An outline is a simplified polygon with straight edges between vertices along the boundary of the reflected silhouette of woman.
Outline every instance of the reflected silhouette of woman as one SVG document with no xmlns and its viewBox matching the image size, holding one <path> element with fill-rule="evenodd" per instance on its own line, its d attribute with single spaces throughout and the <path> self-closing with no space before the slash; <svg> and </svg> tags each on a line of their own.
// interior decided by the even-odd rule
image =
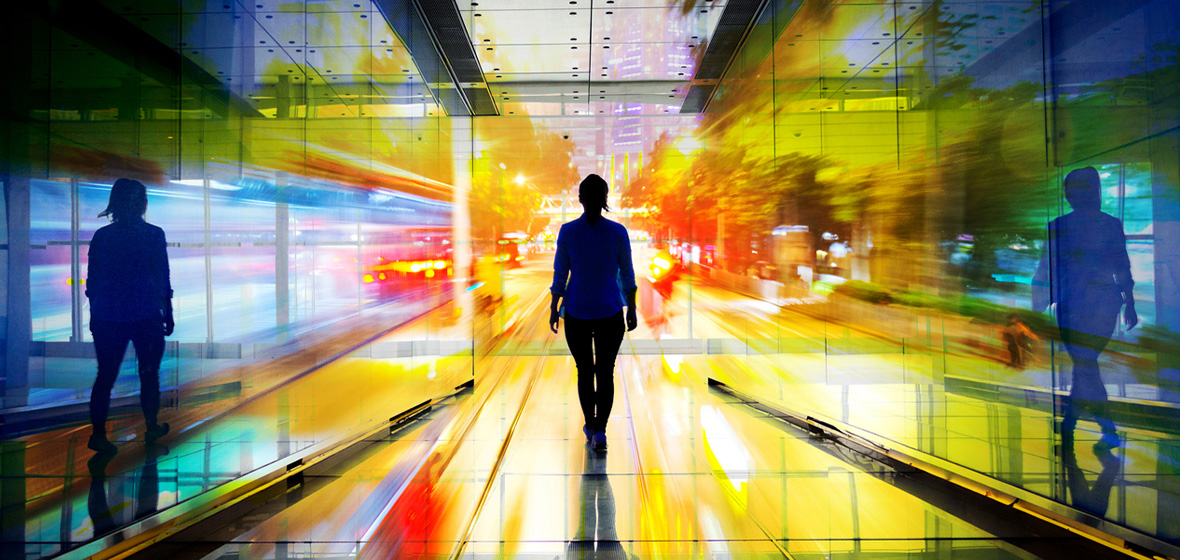
<svg viewBox="0 0 1180 560">
<path fill-rule="evenodd" d="M 624 334 L 624 302 L 627 308 L 625 326 L 628 331 L 636 329 L 637 319 L 635 303 L 636 288 L 628 232 L 623 226 L 602 216 L 602 211 L 607 209 L 608 184 L 599 176 L 591 173 L 579 185 L 579 200 L 585 209 L 582 216 L 562 226 L 558 236 L 553 279 L 550 325 L 552 332 L 557 333 L 560 319 L 564 314 L 566 340 L 576 364 L 578 394 L 585 421 L 583 432 L 596 449 L 605 450 L 607 445 L 605 431 L 614 398 L 613 374 L 615 362 Z"/>
<path fill-rule="evenodd" d="M 1082 412 L 1090 412 L 1101 428 L 1103 435 L 1097 446 L 1110 448 L 1122 445 L 1106 409 L 1107 393 L 1101 378 L 1098 359 L 1113 333 L 1121 310 L 1128 330 L 1138 323 L 1133 294 L 1133 283 L 1123 227 L 1118 219 L 1101 211 L 1101 187 L 1099 174 L 1092 166 L 1070 171 L 1064 182 L 1065 196 L 1073 211 L 1051 221 L 1048 227 L 1048 247 L 1034 277 L 1033 309 L 1040 312 L 1055 303 L 1062 342 L 1072 361 L 1072 384 L 1061 430 L 1065 446 L 1071 448 L 1076 424 Z"/>
<path fill-rule="evenodd" d="M 616 522 L 616 504 L 610 482 L 606 472 L 606 459 L 604 455 L 587 452 L 579 492 L 579 505 L 581 510 L 578 516 L 579 524 L 573 539 L 569 543 L 567 559 L 586 559 L 620 560 L 628 558 L 618 538 Z"/>
<path fill-rule="evenodd" d="M 1093 449 L 1094 455 L 1102 468 L 1092 485 L 1088 482 L 1086 473 L 1078 464 L 1074 448 L 1073 433 L 1063 434 L 1063 458 L 1062 462 L 1066 472 L 1066 481 L 1069 489 L 1070 503 L 1077 508 L 1104 517 L 1109 508 L 1111 491 L 1120 469 L 1120 459 L 1111 453 L 1111 447 L 1100 443 L 1095 445 Z"/>
<path fill-rule="evenodd" d="M 172 334 L 174 327 L 169 269 L 164 230 L 143 220 L 148 204 L 145 185 L 132 179 L 118 179 L 112 187 L 108 206 L 99 216 L 109 216 L 113 223 L 96 230 L 89 247 L 86 292 L 90 301 L 91 317 L 90 326 L 96 350 L 97 374 L 90 401 L 92 431 L 87 447 L 101 453 L 113 453 L 117 448 L 107 439 L 106 426 L 111 394 L 129 342 L 135 346 L 141 390 L 140 399 L 146 422 L 146 440 L 154 441 L 168 432 L 168 424 L 158 424 L 159 396 L 159 369 L 164 350 L 164 337 Z"/>
<path fill-rule="evenodd" d="M 133 521 L 141 519 L 157 512 L 159 508 L 159 459 L 169 454 L 169 447 L 156 443 L 146 445 L 144 465 L 141 470 L 136 492 L 134 515 L 128 519 L 126 503 L 119 503 L 112 506 L 109 502 L 107 485 L 109 477 L 105 471 L 115 455 L 99 453 L 94 455 L 86 464 L 91 478 L 87 503 L 87 509 L 94 527 L 94 537 L 99 537 Z M 114 481 L 112 488 L 118 483 Z"/>
</svg>

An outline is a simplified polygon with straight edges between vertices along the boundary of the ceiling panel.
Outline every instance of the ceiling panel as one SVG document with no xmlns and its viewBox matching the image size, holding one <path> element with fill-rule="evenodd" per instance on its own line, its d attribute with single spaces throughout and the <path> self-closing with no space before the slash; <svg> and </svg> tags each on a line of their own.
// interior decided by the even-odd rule
<svg viewBox="0 0 1180 560">
<path fill-rule="evenodd" d="M 695 13 L 682 18 L 679 13 L 660 8 L 629 8 L 627 9 L 595 9 L 594 14 L 592 34 L 595 41 L 628 40 L 682 44 L 690 46 L 697 44 L 711 35 L 717 25 L 719 10 L 710 10 L 707 15 Z"/>
<path fill-rule="evenodd" d="M 584 97 L 576 101 L 587 104 L 579 108 L 571 107 L 571 84 L 582 86 L 583 93 L 599 82 L 668 81 L 677 83 L 661 84 L 658 96 L 644 88 L 644 95 L 630 97 L 632 104 L 652 105 L 638 110 L 644 113 L 662 114 L 668 105 L 679 106 L 695 71 L 695 61 L 702 49 L 702 43 L 715 28 L 724 2 L 704 2 L 692 9 L 670 8 L 666 2 L 647 0 L 595 0 L 592 5 L 588 0 L 498 0 L 461 4 L 471 40 L 490 84 L 499 102 L 504 103 L 504 96 L 523 95 L 529 106 L 550 103 L 565 105 L 566 112 L 558 114 L 597 112 Z"/>
<path fill-rule="evenodd" d="M 587 42 L 590 37 L 589 33 L 591 14 L 590 10 L 539 9 L 529 10 L 513 10 L 497 9 L 480 11 L 480 17 L 470 16 L 465 20 L 469 22 L 469 34 L 475 46 L 483 46 L 487 43 L 502 45 L 574 45 Z"/>
<path fill-rule="evenodd" d="M 578 78 L 573 74 L 581 74 L 580 78 L 585 78 L 589 68 L 589 50 L 583 46 L 577 49 L 573 49 L 567 46 L 531 45 L 511 45 L 495 47 L 485 47 L 479 55 L 484 66 L 490 65 L 494 68 L 501 68 L 503 72 L 538 75 L 543 79 L 555 79 L 559 77 Z"/>
<path fill-rule="evenodd" d="M 371 0 L 320 1 L 220 0 L 205 2 L 186 0 L 180 10 L 168 9 L 173 4 L 155 1 L 103 0 L 103 4 L 160 42 L 174 49 L 231 90 L 239 93 L 266 116 L 272 116 L 276 96 L 286 91 L 298 103 L 303 103 L 303 89 L 274 89 L 284 75 L 292 85 L 306 84 L 313 89 L 309 95 L 316 108 L 308 113 L 314 117 L 369 116 L 402 111 L 377 107 L 402 103 L 423 107 L 423 114 L 438 110 L 407 49 L 376 10 Z"/>
</svg>

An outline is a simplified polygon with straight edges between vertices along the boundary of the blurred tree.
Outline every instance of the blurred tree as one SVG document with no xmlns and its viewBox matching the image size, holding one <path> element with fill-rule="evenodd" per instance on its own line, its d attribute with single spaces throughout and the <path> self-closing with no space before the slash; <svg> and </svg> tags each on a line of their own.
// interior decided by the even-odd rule
<svg viewBox="0 0 1180 560">
<path fill-rule="evenodd" d="M 548 223 L 548 218 L 538 213 L 544 197 L 574 188 L 580 179 L 571 163 L 575 143 L 560 134 L 539 128 L 528 118 L 488 121 L 476 119 L 476 139 L 481 149 L 473 157 L 471 204 L 472 235 L 478 239 L 493 240 L 510 231 L 523 231 L 531 235 L 540 232 Z"/>
<path fill-rule="evenodd" d="M 645 158 L 645 164 L 639 178 L 633 182 L 621 201 L 622 206 L 632 208 L 646 207 L 650 214 L 643 224 L 659 238 L 684 238 L 688 236 L 691 219 L 689 212 L 689 183 L 691 176 L 691 161 L 680 151 L 678 139 L 665 132 L 654 143 L 652 149 Z"/>
</svg>

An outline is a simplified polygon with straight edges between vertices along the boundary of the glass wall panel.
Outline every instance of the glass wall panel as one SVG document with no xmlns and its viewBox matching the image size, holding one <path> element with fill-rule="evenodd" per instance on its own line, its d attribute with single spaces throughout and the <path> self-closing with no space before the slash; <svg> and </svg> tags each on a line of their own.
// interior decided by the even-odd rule
<svg viewBox="0 0 1180 560">
<path fill-rule="evenodd" d="M 458 231 L 466 242 L 468 222 L 455 223 L 456 169 L 465 169 L 470 150 L 470 121 L 446 116 L 392 24 L 373 4 L 307 2 L 264 4 L 192 2 L 87 2 L 69 10 L 38 6 L 17 10 L 5 22 L 5 60 L 22 92 L 6 95 L 0 174 L 6 192 L 1 271 L 14 262 L 23 274 L 5 280 L 4 315 L 5 358 L 4 395 L 5 480 L 36 474 L 21 494 L 4 493 L 5 543 L 26 542 L 26 557 L 52 556 L 112 529 L 83 514 L 100 493 L 118 509 L 122 476 L 90 490 L 71 482 L 88 468 L 87 436 L 73 433 L 86 423 L 96 369 L 90 302 L 85 292 L 91 239 L 111 220 L 96 215 L 106 208 L 115 179 L 132 178 L 147 186 L 146 221 L 165 231 L 176 329 L 166 340 L 160 371 L 162 421 L 170 422 L 175 446 L 149 461 L 162 471 L 183 472 L 180 482 L 164 483 L 152 509 L 162 510 L 309 448 L 382 421 L 424 401 L 449 394 L 472 377 L 470 308 L 452 303 L 468 286 L 469 264 L 454 262 L 453 243 Z M 145 461 L 137 352 L 129 348 L 114 383 L 106 434 L 129 458 Z M 19 509 L 25 530 L 8 522 Z M 125 526 L 139 518 L 129 514 L 114 521 Z M 60 494 L 56 506 L 37 498 Z"/>
<path fill-rule="evenodd" d="M 695 218 L 717 221 L 715 267 L 698 270 L 715 280 L 741 274 L 743 296 L 768 304 L 767 329 L 778 342 L 757 346 L 755 321 L 746 319 L 739 368 L 713 373 L 800 412 L 821 414 L 849 427 L 938 457 L 1106 520 L 1173 542 L 1176 495 L 1165 485 L 1128 502 L 1129 490 L 1171 472 L 1174 430 L 1160 428 L 1175 402 L 1176 298 L 1170 278 L 1176 249 L 1159 234 L 1176 222 L 1175 80 L 1175 10 L 1164 3 L 1051 2 L 1023 7 L 1005 3 L 938 1 L 873 5 L 804 3 L 768 44 L 755 31 L 724 78 L 694 137 L 703 148 L 683 165 L 722 179 L 693 185 L 692 196 L 716 202 Z M 1088 166 L 1094 203 L 1086 207 L 1071 173 Z M 702 282 L 693 306 L 704 307 L 710 283 Z M 774 31 L 778 15 L 763 16 L 763 28 Z M 731 304 L 733 317 L 755 313 Z M 680 219 L 666 214 L 655 218 L 669 225 Z"/>
<path fill-rule="evenodd" d="M 69 182 L 55 181 L 34 181 L 30 187 L 32 205 L 31 216 L 30 241 L 35 248 L 30 257 L 30 283 L 39 287 L 37 291 L 42 296 L 33 300 L 34 340 L 71 340 L 71 287 L 75 279 L 71 269 L 70 219 L 71 213 L 71 186 Z"/>
</svg>

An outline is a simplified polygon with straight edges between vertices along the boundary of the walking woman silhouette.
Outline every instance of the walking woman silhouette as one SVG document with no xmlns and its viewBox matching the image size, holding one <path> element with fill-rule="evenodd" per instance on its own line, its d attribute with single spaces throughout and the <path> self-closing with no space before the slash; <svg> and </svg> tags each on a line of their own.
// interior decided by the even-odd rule
<svg viewBox="0 0 1180 560">
<path fill-rule="evenodd" d="M 1065 197 L 1073 211 L 1050 221 L 1047 232 L 1048 243 L 1033 279 L 1033 309 L 1039 312 L 1055 304 L 1061 339 L 1072 362 L 1072 385 L 1065 409 L 1062 430 L 1063 446 L 1072 449 L 1074 429 L 1081 414 L 1087 412 L 1094 416 L 1103 434 L 1094 452 L 1122 446 L 1109 412 L 1107 392 L 1100 373 L 1099 358 L 1114 332 L 1121 312 L 1124 325 L 1129 330 L 1138 324 L 1133 291 L 1134 286 L 1123 224 L 1115 217 L 1101 211 L 1101 180 L 1098 171 L 1091 166 L 1070 171 L 1063 184 Z"/>
<path fill-rule="evenodd" d="M 135 346 L 141 387 L 140 400 L 147 425 L 145 434 L 148 441 L 154 441 L 168 432 L 168 424 L 159 424 L 157 417 L 160 405 L 159 370 L 165 347 L 164 337 L 172 334 L 174 327 L 169 268 L 164 230 L 143 220 L 148 204 L 145 185 L 132 179 L 118 179 L 112 186 L 108 207 L 98 216 L 110 216 L 112 223 L 97 230 L 89 246 L 86 293 L 91 305 L 90 329 L 93 335 L 97 359 L 97 376 L 93 387 L 90 404 L 92 431 L 87 447 L 99 453 L 115 453 L 116 447 L 107 439 L 106 426 L 111 394 L 129 342 Z"/>
<path fill-rule="evenodd" d="M 636 287 L 628 233 L 625 227 L 602 216 L 603 209 L 609 211 L 607 200 L 609 188 L 605 180 L 596 174 L 590 174 L 579 185 L 579 200 L 585 209 L 582 216 L 562 226 L 558 236 L 554 268 L 550 323 L 551 330 L 557 334 L 560 320 L 564 315 L 566 340 L 576 364 L 578 394 L 585 421 L 583 428 L 588 443 L 598 450 L 605 450 L 607 446 L 605 431 L 614 398 L 613 372 L 616 358 L 625 332 L 637 328 Z M 623 305 L 627 308 L 624 326 Z"/>
</svg>

